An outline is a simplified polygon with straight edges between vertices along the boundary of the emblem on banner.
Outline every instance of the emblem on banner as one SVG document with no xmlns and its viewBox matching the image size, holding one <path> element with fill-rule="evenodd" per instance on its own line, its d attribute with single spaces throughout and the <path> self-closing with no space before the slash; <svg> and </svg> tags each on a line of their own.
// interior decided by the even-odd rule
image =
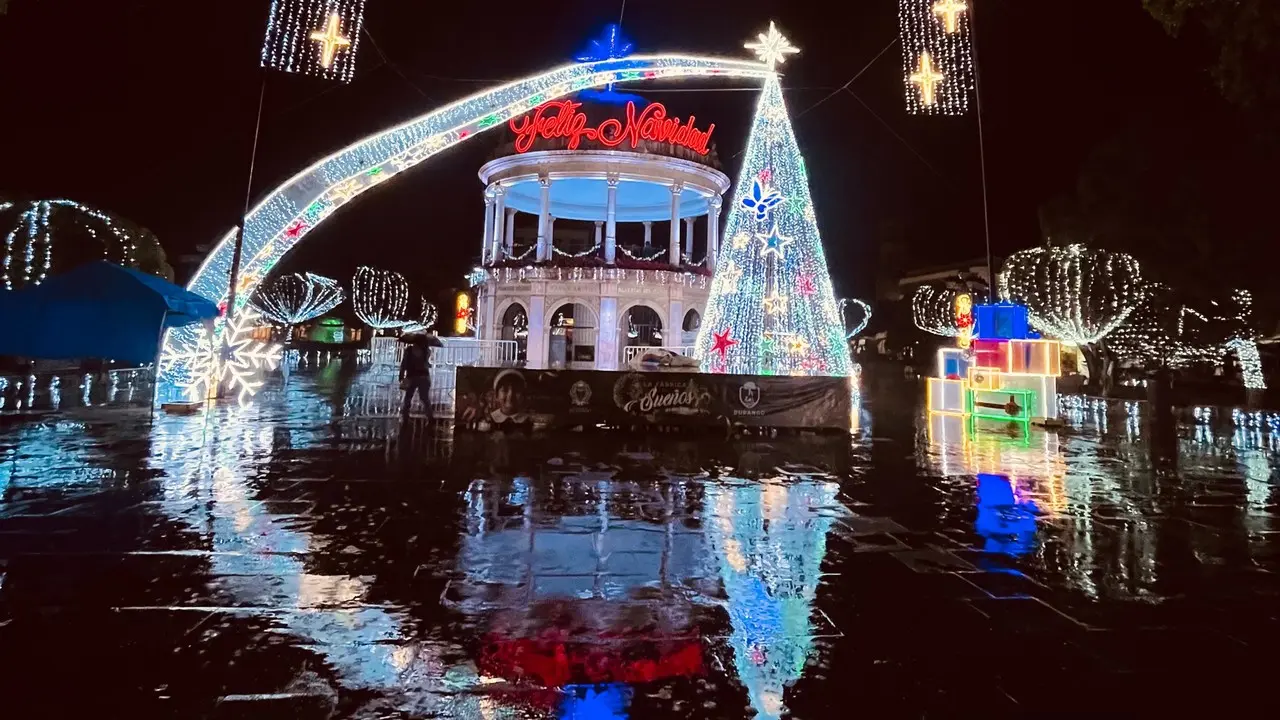
<svg viewBox="0 0 1280 720">
<path fill-rule="evenodd" d="M 752 409 L 756 407 L 760 401 L 761 397 L 761 392 L 759 387 L 753 382 L 747 382 L 739 388 L 739 400 L 746 409 Z"/>
<path fill-rule="evenodd" d="M 587 382 L 581 380 L 574 383 L 571 387 L 569 393 L 572 404 L 576 407 L 580 407 L 585 406 L 589 403 L 592 393 L 590 386 Z"/>
</svg>

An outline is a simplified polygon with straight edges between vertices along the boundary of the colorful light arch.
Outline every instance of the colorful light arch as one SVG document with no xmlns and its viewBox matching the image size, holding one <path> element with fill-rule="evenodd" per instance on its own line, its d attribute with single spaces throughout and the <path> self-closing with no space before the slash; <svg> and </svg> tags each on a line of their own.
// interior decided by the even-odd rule
<svg viewBox="0 0 1280 720">
<path fill-rule="evenodd" d="M 765 63 L 722 58 L 664 54 L 621 58 L 568 65 L 489 89 L 445 106 L 403 124 L 365 138 L 309 166 L 275 189 L 249 213 L 246 221 L 242 264 L 237 291 L 237 307 L 242 307 L 269 272 L 301 239 L 338 209 L 362 193 L 456 145 L 544 103 L 582 90 L 618 83 L 692 77 L 765 78 L 775 74 Z M 173 399 L 186 393 L 172 391 L 190 385 L 192 366 L 185 359 L 200 342 L 200 328 L 171 330 L 165 337 L 160 369 L 161 395 Z M 190 291 L 226 303 L 236 232 L 234 228 L 223 236 L 186 286 Z"/>
</svg>

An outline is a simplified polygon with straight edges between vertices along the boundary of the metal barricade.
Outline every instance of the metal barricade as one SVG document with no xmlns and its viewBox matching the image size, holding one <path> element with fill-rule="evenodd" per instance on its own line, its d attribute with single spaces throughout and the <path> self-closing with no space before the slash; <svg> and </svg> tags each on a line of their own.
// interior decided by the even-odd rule
<svg viewBox="0 0 1280 720">
<path fill-rule="evenodd" d="M 663 346 L 659 347 L 651 346 L 625 346 L 624 351 L 623 360 L 624 364 L 628 364 L 638 356 L 651 351 L 662 350 L 692 358 L 695 346 L 689 345 L 684 346 Z"/>
</svg>

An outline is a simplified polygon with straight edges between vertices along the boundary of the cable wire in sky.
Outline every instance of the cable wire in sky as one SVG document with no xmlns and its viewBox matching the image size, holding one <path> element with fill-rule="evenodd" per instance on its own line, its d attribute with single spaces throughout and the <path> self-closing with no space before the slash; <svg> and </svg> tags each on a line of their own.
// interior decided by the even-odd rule
<svg viewBox="0 0 1280 720">
<path fill-rule="evenodd" d="M 366 23 L 363 28 L 366 36 L 384 62 L 388 66 L 406 83 L 416 91 L 424 98 L 428 100 L 432 100 L 432 98 L 406 76 L 398 67 L 395 63 L 391 61 L 381 49 L 375 39 Z"/>
<path fill-rule="evenodd" d="M 796 120 L 823 104 L 843 90 L 847 89 L 857 80 L 873 65 L 891 48 L 900 41 L 901 35 L 895 37 L 874 57 L 857 73 L 842 85 L 834 90 L 828 95 L 800 113 L 795 116 Z"/>
<path fill-rule="evenodd" d="M 886 121 L 855 93 L 850 88 L 846 87 L 842 89 L 855 99 L 922 163 L 941 179 L 954 189 L 955 187 L 947 177 L 934 166 L 912 145 L 904 138 Z"/>
</svg>

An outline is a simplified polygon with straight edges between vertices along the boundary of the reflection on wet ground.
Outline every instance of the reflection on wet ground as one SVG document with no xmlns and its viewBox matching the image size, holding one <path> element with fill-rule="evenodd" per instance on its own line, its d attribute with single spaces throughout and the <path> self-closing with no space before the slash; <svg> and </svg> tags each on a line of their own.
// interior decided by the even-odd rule
<svg viewBox="0 0 1280 720">
<path fill-rule="evenodd" d="M 137 408 L 84 408 L 0 427 L 0 694 L 19 717 L 334 718 L 751 718 L 1135 712 L 1181 708 L 1191 701 L 1258 704 L 1280 631 L 1275 444 L 1268 423 L 1188 422 L 1171 450 L 1145 442 L 1145 420 L 1120 408 L 1058 434 L 972 435 L 956 422 L 917 416 L 911 395 L 869 398 L 854 438 L 793 437 L 769 442 L 672 436 L 453 437 L 448 430 L 345 415 L 344 388 L 329 377 L 296 376 L 249 408 L 219 408 L 208 417 L 154 417 Z"/>
</svg>

